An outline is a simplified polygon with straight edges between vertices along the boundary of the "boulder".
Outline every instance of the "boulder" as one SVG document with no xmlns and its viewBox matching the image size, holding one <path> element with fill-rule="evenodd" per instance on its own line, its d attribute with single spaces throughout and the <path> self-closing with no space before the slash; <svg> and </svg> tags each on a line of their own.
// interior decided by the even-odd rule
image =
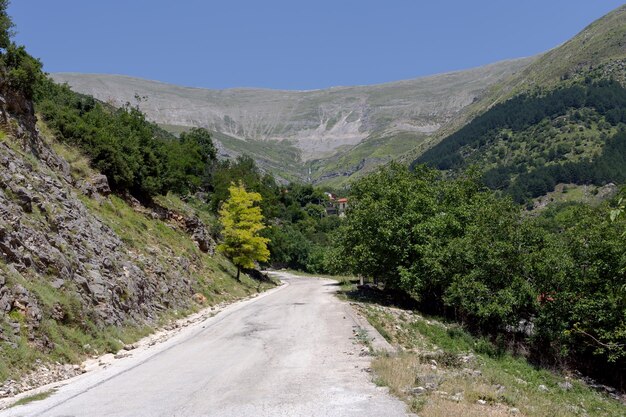
<svg viewBox="0 0 626 417">
<path fill-rule="evenodd" d="M 91 177 L 90 181 L 94 188 L 95 188 L 96 192 L 104 196 L 111 194 L 111 189 L 108 182 L 107 176 L 102 174 L 98 174 Z"/>
<path fill-rule="evenodd" d="M 204 224 L 196 217 L 190 217 L 192 216 L 184 218 L 187 231 L 191 234 L 192 239 L 198 244 L 199 249 L 203 252 L 213 255 L 215 250 L 216 244 L 210 233 Z"/>
<path fill-rule="evenodd" d="M 1 288 L 0 289 L 0 314 L 7 313 L 11 310 L 13 302 L 13 297 L 11 293 L 7 287 L 6 286 Z"/>
<path fill-rule="evenodd" d="M 203 294 L 199 293 L 195 293 L 192 297 L 193 301 L 197 303 L 202 305 L 206 303 L 207 301 L 207 299 Z"/>
<path fill-rule="evenodd" d="M 28 213 L 32 213 L 33 194 L 28 190 L 22 187 L 20 187 L 14 192 L 18 198 L 18 202 L 21 207 Z"/>
</svg>

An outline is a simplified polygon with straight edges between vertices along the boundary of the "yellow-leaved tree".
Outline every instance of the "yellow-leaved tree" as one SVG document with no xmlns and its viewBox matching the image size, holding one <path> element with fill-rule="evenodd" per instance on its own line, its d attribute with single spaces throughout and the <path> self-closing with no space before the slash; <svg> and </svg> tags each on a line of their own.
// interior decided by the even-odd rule
<svg viewBox="0 0 626 417">
<path fill-rule="evenodd" d="M 241 268 L 254 268 L 254 261 L 265 261 L 269 259 L 270 253 L 267 247 L 268 239 L 260 236 L 258 232 L 265 228 L 260 207 L 254 204 L 262 201 L 260 193 L 246 191 L 242 183 L 238 185 L 232 185 L 229 189 L 230 196 L 223 204 L 219 211 L 221 223 L 223 227 L 222 235 L 223 241 L 218 247 L 220 251 L 230 258 L 237 267 L 237 280 L 239 280 Z"/>
</svg>

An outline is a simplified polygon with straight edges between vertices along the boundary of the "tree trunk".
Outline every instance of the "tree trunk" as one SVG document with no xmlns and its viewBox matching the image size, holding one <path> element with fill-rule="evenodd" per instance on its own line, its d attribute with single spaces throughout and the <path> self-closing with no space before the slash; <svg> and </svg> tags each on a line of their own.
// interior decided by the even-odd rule
<svg viewBox="0 0 626 417">
<path fill-rule="evenodd" d="M 236 277 L 237 281 L 240 281 L 240 268 L 241 267 L 237 266 L 237 275 Z"/>
</svg>

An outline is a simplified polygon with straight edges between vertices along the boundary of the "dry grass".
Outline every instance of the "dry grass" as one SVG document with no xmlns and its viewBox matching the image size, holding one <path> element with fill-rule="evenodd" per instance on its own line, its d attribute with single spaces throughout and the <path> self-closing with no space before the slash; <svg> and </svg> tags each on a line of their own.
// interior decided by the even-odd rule
<svg viewBox="0 0 626 417">
<path fill-rule="evenodd" d="M 512 415 L 508 410 L 508 408 L 500 406 L 496 407 L 486 405 L 470 404 L 463 402 L 457 402 L 435 397 L 427 402 L 423 407 L 420 413 L 421 417 L 495 417 L 508 417 Z M 525 416 L 519 413 L 515 416 Z"/>
<path fill-rule="evenodd" d="M 417 355 L 411 354 L 401 354 L 397 356 L 379 356 L 373 360 L 371 366 L 380 383 L 389 387 L 391 393 L 399 397 L 406 397 L 408 392 L 414 385 L 416 381 L 416 376 L 425 365 L 421 364 Z"/>
<path fill-rule="evenodd" d="M 379 356 L 372 363 L 372 368 L 374 372 L 377 384 L 387 386 L 392 394 L 406 401 L 413 412 L 419 412 L 420 416 L 510 416 L 509 407 L 495 402 L 498 397 L 496 390 L 491 386 L 461 376 L 451 379 L 446 371 L 436 369 L 432 369 L 431 365 L 425 364 L 418 354 L 406 352 L 395 356 Z M 437 388 L 431 392 L 418 395 L 413 394 L 413 389 L 417 386 L 427 385 L 427 381 L 420 381 L 420 376 L 428 376 L 429 381 L 441 381 Z M 454 395 L 463 392 L 463 400 L 458 402 L 452 399 Z M 488 399 L 486 406 L 481 404 L 476 401 Z M 524 415 L 520 413 L 516 415 Z"/>
<path fill-rule="evenodd" d="M 423 317 L 413 312 L 371 304 L 359 304 L 359 308 L 373 325 L 382 331 L 387 339 L 403 351 L 397 355 L 378 355 L 371 363 L 374 381 L 378 386 L 387 386 L 392 394 L 406 402 L 412 412 L 419 413 L 419 417 L 458 416 L 518 416 L 541 417 L 592 416 L 626 416 L 626 407 L 605 394 L 591 389 L 581 381 L 570 379 L 571 388 L 566 390 L 559 387 L 566 379 L 561 375 L 542 369 L 534 368 L 522 358 L 505 353 L 495 353 L 486 347 L 489 341 L 474 338 L 459 327 Z"/>
</svg>

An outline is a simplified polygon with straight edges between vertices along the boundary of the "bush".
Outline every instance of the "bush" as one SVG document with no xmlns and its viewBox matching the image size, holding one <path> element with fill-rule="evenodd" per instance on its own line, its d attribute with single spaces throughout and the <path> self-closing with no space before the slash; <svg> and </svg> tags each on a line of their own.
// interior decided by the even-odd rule
<svg viewBox="0 0 626 417">
<path fill-rule="evenodd" d="M 387 288 L 401 289 L 419 302 L 424 311 L 456 319 L 473 331 L 498 342 L 494 351 L 486 341 L 480 349 L 492 356 L 504 351 L 509 342 L 526 342 L 538 361 L 554 363 L 570 362 L 591 373 L 601 370 L 600 376 L 618 384 L 626 369 L 626 253 L 626 221 L 623 216 L 611 223 L 607 207 L 594 208 L 571 204 L 548 210 L 540 217 L 526 217 L 512 201 L 482 189 L 472 177 L 449 180 L 438 179 L 435 173 L 419 167 L 413 172 L 401 166 L 392 165 L 354 183 L 350 212 L 338 232 L 339 251 L 342 261 L 356 273 L 379 278 Z"/>
<path fill-rule="evenodd" d="M 112 108 L 90 97 L 74 93 L 66 86 L 56 84 L 46 77 L 38 83 L 35 95 L 37 109 L 59 140 L 78 147 L 89 157 L 94 168 L 106 175 L 113 189 L 118 192 L 128 191 L 140 198 L 149 199 L 154 196 L 172 191 L 182 194 L 193 192 L 207 185 L 209 173 L 216 156 L 209 134 L 205 129 L 195 129 L 178 139 L 146 120 L 145 115 L 130 105 L 117 109 Z"/>
</svg>

